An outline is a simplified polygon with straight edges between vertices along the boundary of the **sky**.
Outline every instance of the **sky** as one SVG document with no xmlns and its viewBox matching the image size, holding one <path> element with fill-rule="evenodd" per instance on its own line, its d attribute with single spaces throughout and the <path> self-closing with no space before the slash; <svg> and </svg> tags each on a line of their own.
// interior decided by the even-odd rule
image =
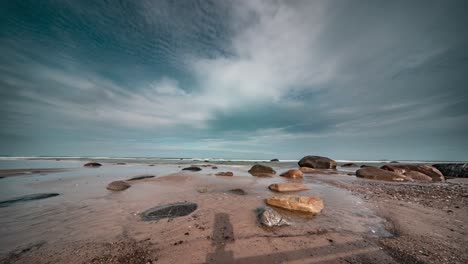
<svg viewBox="0 0 468 264">
<path fill-rule="evenodd" d="M 85 1 L 37 1 L 0 1 L 0 155 L 26 156 L 43 155 L 93 156 L 208 157 L 245 159 L 299 159 L 305 155 L 320 155 L 338 159 L 468 160 L 468 1 L 429 1 L 328 0 L 324 1 L 192 1 Z"/>
</svg>

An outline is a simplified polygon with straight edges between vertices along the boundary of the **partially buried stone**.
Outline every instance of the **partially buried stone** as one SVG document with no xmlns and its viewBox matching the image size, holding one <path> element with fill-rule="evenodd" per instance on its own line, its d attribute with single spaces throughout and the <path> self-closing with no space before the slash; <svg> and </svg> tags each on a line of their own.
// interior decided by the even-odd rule
<svg viewBox="0 0 468 264">
<path fill-rule="evenodd" d="M 95 162 L 90 162 L 83 165 L 86 167 L 92 167 L 94 168 L 102 166 L 102 164 Z"/>
<path fill-rule="evenodd" d="M 307 186 L 303 184 L 293 183 L 279 183 L 277 184 L 271 184 L 269 187 L 269 189 L 274 191 L 281 192 L 286 192 L 297 191 L 307 190 L 311 189 Z"/>
<path fill-rule="evenodd" d="M 240 195 L 246 195 L 247 193 L 242 189 L 236 188 L 238 189 L 232 189 L 228 192 L 235 194 Z"/>
<path fill-rule="evenodd" d="M 280 196 L 268 198 L 265 202 L 269 205 L 275 206 L 289 210 L 302 212 L 316 214 L 320 213 L 324 206 L 321 198 L 315 197 L 304 196 L 288 195 L 283 195 L 285 196 Z"/>
<path fill-rule="evenodd" d="M 129 179 L 128 181 L 133 181 L 146 179 L 150 178 L 154 178 L 156 176 L 150 175 L 145 175 L 141 176 L 137 176 Z"/>
<path fill-rule="evenodd" d="M 233 172 L 220 172 L 218 173 L 214 174 L 217 176 L 233 176 Z"/>
<path fill-rule="evenodd" d="M 187 167 L 182 169 L 182 170 L 195 171 L 199 171 L 203 170 L 199 167 L 193 166 L 189 167 Z"/>
<path fill-rule="evenodd" d="M 42 193 L 38 194 L 35 194 L 18 197 L 12 199 L 1 201 L 0 202 L 0 207 L 6 207 L 14 204 L 20 202 L 24 202 L 36 200 L 44 199 L 57 196 L 60 195 L 57 193 Z"/>
<path fill-rule="evenodd" d="M 260 213 L 258 217 L 259 217 L 259 222 L 263 225 L 270 227 L 279 226 L 290 225 L 290 224 L 287 220 L 283 218 L 283 216 L 271 208 L 269 207 L 265 207 L 267 208 L 262 208 Z"/>
<path fill-rule="evenodd" d="M 122 191 L 127 189 L 131 186 L 129 184 L 124 181 L 115 181 L 110 183 L 109 183 L 107 187 L 105 187 L 109 190 L 114 191 Z"/>
<path fill-rule="evenodd" d="M 167 218 L 173 218 L 185 216 L 195 211 L 198 207 L 196 203 L 184 202 L 180 202 L 182 203 L 177 203 L 164 205 L 155 207 L 147 210 L 141 214 L 142 220 L 147 221 L 153 221 L 162 219 Z"/>
</svg>

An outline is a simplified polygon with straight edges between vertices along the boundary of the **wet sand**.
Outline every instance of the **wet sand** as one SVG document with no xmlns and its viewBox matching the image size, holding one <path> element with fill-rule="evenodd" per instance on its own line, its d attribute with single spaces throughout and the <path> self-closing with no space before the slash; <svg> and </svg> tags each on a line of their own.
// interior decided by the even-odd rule
<svg viewBox="0 0 468 264">
<path fill-rule="evenodd" d="M 117 165 L 105 164 L 100 169 L 80 168 L 45 175 L 34 174 L 2 179 L 0 200 L 33 193 L 56 192 L 60 196 L 0 208 L 0 259 L 6 263 L 272 263 L 466 263 L 468 259 L 464 246 L 468 241 L 465 230 L 468 217 L 467 185 L 447 183 L 414 184 L 377 182 L 346 175 L 350 169 L 338 174 L 327 171 L 306 175 L 304 180 L 289 180 L 283 177 L 259 178 L 251 176 L 247 172 L 251 165 L 235 165 L 215 164 L 219 169 L 213 170 L 207 163 L 201 172 L 182 172 L 180 163 L 151 166 L 139 164 Z M 269 184 L 289 181 L 303 183 L 312 188 L 297 194 L 322 197 L 325 207 L 320 215 L 311 217 L 281 211 L 293 225 L 277 228 L 264 228 L 257 222 L 256 209 L 265 206 L 264 199 L 278 194 L 267 189 Z M 142 220 L 140 213 L 155 206 L 185 201 L 196 203 L 199 209 L 187 216 L 148 222 Z M 128 182 L 132 186 L 123 192 L 112 192 L 105 189 L 107 184 L 116 180 L 124 180 L 143 175 L 153 175 L 157 177 Z M 269 164 L 279 173 L 294 167 L 288 164 Z M 234 177 L 214 176 L 219 171 L 234 171 Z M 241 195 L 230 192 L 231 189 L 242 189 L 247 194 Z"/>
</svg>

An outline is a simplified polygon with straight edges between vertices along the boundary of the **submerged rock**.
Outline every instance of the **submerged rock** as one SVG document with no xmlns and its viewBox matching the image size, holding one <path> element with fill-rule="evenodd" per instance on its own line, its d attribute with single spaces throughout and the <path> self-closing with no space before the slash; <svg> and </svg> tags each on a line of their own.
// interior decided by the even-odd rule
<svg viewBox="0 0 468 264">
<path fill-rule="evenodd" d="M 436 168 L 429 165 L 413 165 L 409 164 L 405 165 L 394 164 L 392 165 L 385 165 L 381 166 L 381 170 L 382 169 L 394 172 L 399 174 L 404 175 L 408 172 L 413 171 L 419 172 L 428 176 L 431 177 L 433 181 L 444 181 L 445 179 L 443 174 Z"/>
<path fill-rule="evenodd" d="M 145 175 L 141 176 L 137 176 L 129 179 L 128 181 L 133 181 L 146 179 L 150 178 L 154 178 L 156 176 L 150 175 Z"/>
<path fill-rule="evenodd" d="M 315 169 L 308 167 L 300 167 L 300 171 L 302 171 L 304 173 L 312 173 L 316 171 Z"/>
<path fill-rule="evenodd" d="M 370 167 L 365 167 L 360 169 L 356 171 L 356 176 L 362 178 L 377 180 L 390 181 L 410 181 L 412 180 L 403 175 L 393 172 L 374 167 L 368 166 Z"/>
<path fill-rule="evenodd" d="M 162 219 L 167 218 L 173 218 L 180 217 L 188 215 L 196 210 L 198 206 L 196 203 L 184 202 L 180 202 L 182 203 L 177 203 L 164 205 L 155 207 L 147 210 L 141 214 L 142 220 L 147 221 L 153 221 Z"/>
<path fill-rule="evenodd" d="M 7 207 L 12 205 L 16 203 L 23 202 L 38 200 L 44 199 L 57 196 L 60 195 L 57 193 L 42 193 L 38 194 L 35 194 L 18 197 L 12 199 L 1 201 L 0 202 L 0 207 Z"/>
<path fill-rule="evenodd" d="M 233 189 L 229 190 L 230 193 L 240 195 L 246 195 L 247 193 L 242 189 L 236 188 L 238 189 Z"/>
<path fill-rule="evenodd" d="M 276 175 L 276 171 L 271 168 L 271 167 L 259 164 L 254 164 L 251 169 L 248 171 L 251 175 L 261 177 L 272 177 L 275 173 Z"/>
<path fill-rule="evenodd" d="M 233 172 L 220 172 L 218 173 L 214 174 L 217 176 L 233 176 Z"/>
<path fill-rule="evenodd" d="M 122 191 L 128 189 L 130 186 L 127 182 L 123 181 L 115 181 L 110 183 L 109 183 L 106 189 L 113 191 Z"/>
<path fill-rule="evenodd" d="M 340 166 L 342 167 L 356 167 L 358 166 L 354 163 L 346 163 L 342 165 Z"/>
<path fill-rule="evenodd" d="M 300 170 L 294 169 L 285 172 L 281 174 L 280 175 L 280 176 L 290 178 L 296 179 L 301 178 L 303 178 L 303 172 Z"/>
<path fill-rule="evenodd" d="M 268 188 L 271 190 L 279 192 L 288 192 L 297 191 L 308 190 L 311 188 L 303 184 L 293 183 L 279 183 L 277 184 L 271 184 Z"/>
<path fill-rule="evenodd" d="M 279 226 L 290 225 L 289 221 L 286 220 L 281 214 L 277 212 L 273 209 L 269 207 L 264 208 L 260 209 L 260 212 L 258 216 L 259 222 L 263 225 L 270 227 Z"/>
<path fill-rule="evenodd" d="M 443 164 L 434 164 L 433 167 L 437 168 L 444 175 L 450 177 L 460 177 L 467 178 L 468 176 L 468 163 L 447 163 Z"/>
<path fill-rule="evenodd" d="M 335 169 L 337 165 L 336 161 L 333 160 L 329 158 L 320 156 L 304 156 L 297 164 L 301 167 L 307 167 L 319 169 Z"/>
<path fill-rule="evenodd" d="M 195 171 L 199 171 L 203 170 L 199 167 L 195 166 L 190 166 L 192 167 L 187 167 L 182 169 L 182 170 Z"/>
<path fill-rule="evenodd" d="M 315 197 L 305 196 L 287 195 L 281 196 L 273 197 L 266 199 L 266 203 L 270 205 L 282 208 L 289 210 L 302 212 L 316 214 L 320 213 L 324 206 L 321 198 Z"/>
<path fill-rule="evenodd" d="M 83 165 L 86 167 L 98 167 L 102 166 L 102 164 L 95 162 L 90 162 Z"/>
</svg>

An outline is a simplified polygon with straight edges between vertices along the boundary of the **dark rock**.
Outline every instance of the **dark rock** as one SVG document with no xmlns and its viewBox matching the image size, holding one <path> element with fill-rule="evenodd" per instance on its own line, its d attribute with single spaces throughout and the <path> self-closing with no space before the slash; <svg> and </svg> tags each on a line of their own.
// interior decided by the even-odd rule
<svg viewBox="0 0 468 264">
<path fill-rule="evenodd" d="M 209 162 L 209 160 L 204 160 L 204 162 Z"/>
<path fill-rule="evenodd" d="M 242 189 L 232 189 L 230 190 L 229 191 L 229 192 L 237 195 L 246 195 L 247 193 Z"/>
<path fill-rule="evenodd" d="M 109 185 L 105 188 L 112 191 L 122 191 L 127 189 L 131 186 L 129 184 L 124 181 L 115 181 L 108 184 Z"/>
<path fill-rule="evenodd" d="M 153 164 L 149 164 L 151 165 L 147 165 L 150 166 L 156 166 Z"/>
<path fill-rule="evenodd" d="M 190 166 L 192 167 L 187 167 L 182 169 L 182 170 L 195 171 L 199 171 L 203 170 L 199 167 L 195 166 Z"/>
<path fill-rule="evenodd" d="M 374 167 L 376 166 L 366 165 L 364 164 L 359 167 L 361 168 L 370 167 Z"/>
<path fill-rule="evenodd" d="M 218 167 L 216 166 L 212 166 L 212 169 L 218 169 Z"/>
<path fill-rule="evenodd" d="M 267 208 L 261 208 L 259 211 L 258 219 L 259 219 L 260 224 L 270 227 L 279 226 L 290 225 L 290 224 L 287 220 L 283 218 L 283 216 L 270 207 L 265 207 Z"/>
<path fill-rule="evenodd" d="M 42 193 L 38 194 L 35 194 L 18 197 L 12 199 L 1 201 L 0 202 L 0 207 L 7 207 L 12 205 L 16 203 L 23 202 L 38 200 L 44 199 L 57 196 L 60 195 L 57 193 Z"/>
<path fill-rule="evenodd" d="M 233 176 L 233 172 L 220 172 L 218 173 L 214 174 L 217 176 Z"/>
<path fill-rule="evenodd" d="M 404 176 L 406 172 L 414 171 L 419 172 L 428 176 L 432 178 L 433 181 L 444 181 L 445 179 L 443 175 L 439 170 L 434 167 L 427 165 L 413 165 L 409 164 L 403 165 L 387 165 L 389 164 L 381 166 L 381 170 L 382 169 L 394 172 Z"/>
<path fill-rule="evenodd" d="M 256 164 L 248 171 L 251 175 L 261 177 L 270 177 L 277 173 L 276 172 L 276 171 L 271 168 L 271 167 L 259 164 Z"/>
<path fill-rule="evenodd" d="M 307 167 L 319 169 L 336 169 L 336 161 L 326 157 L 316 156 L 304 156 L 297 164 L 301 167 Z"/>
<path fill-rule="evenodd" d="M 356 167 L 358 166 L 354 163 L 346 163 L 342 165 L 340 166 L 342 167 Z"/>
<path fill-rule="evenodd" d="M 390 163 L 401 163 L 398 161 L 390 161 Z"/>
<path fill-rule="evenodd" d="M 84 164 L 85 167 L 98 167 L 102 166 L 102 164 L 95 162 L 92 162 Z"/>
<path fill-rule="evenodd" d="M 444 175 L 450 177 L 460 177 L 467 178 L 468 176 L 468 163 L 444 163 L 440 164 L 434 164 L 433 167 L 437 168 Z"/>
<path fill-rule="evenodd" d="M 178 203 L 163 205 L 152 208 L 145 211 L 141 214 L 142 220 L 147 221 L 151 221 L 158 220 L 166 218 L 173 218 L 185 216 L 195 211 L 198 207 L 196 203 L 184 202 L 180 202 L 182 203 Z"/>
<path fill-rule="evenodd" d="M 393 172 L 375 167 L 366 167 L 360 169 L 356 171 L 356 176 L 362 178 L 377 180 L 390 181 L 408 181 L 412 180 L 403 175 Z"/>
<path fill-rule="evenodd" d="M 276 159 L 271 159 L 270 162 L 279 162 L 279 159 L 278 159 L 274 158 Z"/>
<path fill-rule="evenodd" d="M 127 181 L 133 181 L 146 179 L 150 178 L 154 178 L 156 176 L 150 175 L 145 175 L 141 176 L 137 176 L 130 179 Z"/>
<path fill-rule="evenodd" d="M 117 165 L 126 165 L 126 163 L 120 162 L 118 163 L 115 164 Z"/>
</svg>

